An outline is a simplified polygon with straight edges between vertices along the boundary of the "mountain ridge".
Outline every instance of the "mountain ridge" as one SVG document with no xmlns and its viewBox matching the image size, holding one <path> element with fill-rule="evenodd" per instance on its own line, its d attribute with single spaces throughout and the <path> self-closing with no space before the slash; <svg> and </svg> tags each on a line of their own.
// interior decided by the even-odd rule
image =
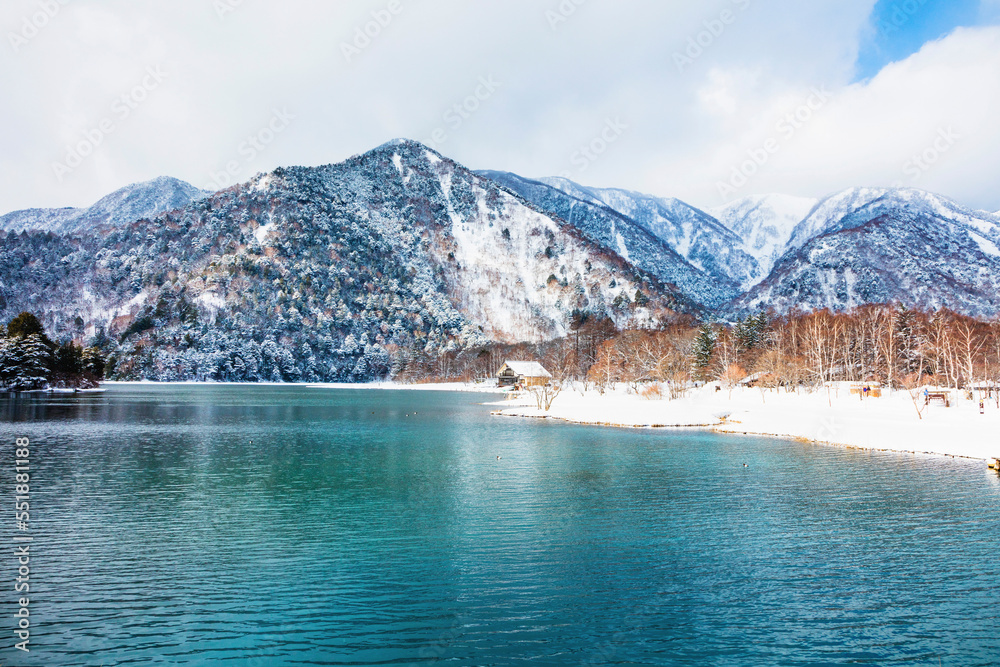
<svg viewBox="0 0 1000 667">
<path fill-rule="evenodd" d="M 479 171 L 477 173 L 498 183 L 546 213 L 557 217 L 578 229 L 591 240 L 610 252 L 614 252 L 635 266 L 681 289 L 685 294 L 708 307 L 718 307 L 738 294 L 737 286 L 723 277 L 722 282 L 691 264 L 664 240 L 642 225 L 601 202 L 579 197 L 573 194 L 539 181 L 524 178 L 508 172 Z"/>
<path fill-rule="evenodd" d="M 608 318 L 619 327 L 654 326 L 698 307 L 677 290 L 586 239 L 579 231 L 532 208 L 529 203 L 417 142 L 392 143 L 332 165 L 279 168 L 152 218 L 61 233 L 45 231 L 0 233 L 0 318 L 25 310 L 35 312 L 54 337 L 95 340 L 112 359 L 113 376 L 120 379 L 307 380 L 364 380 L 397 375 L 424 357 L 473 352 L 492 342 L 536 341 L 566 335 L 573 320 Z"/>
<path fill-rule="evenodd" d="M 251 339 L 258 348 L 214 365 L 215 377 L 272 377 L 275 363 L 258 360 L 264 341 L 297 349 L 278 375 L 344 379 L 374 377 L 423 354 L 455 353 L 493 342 L 510 343 L 564 336 L 575 318 L 606 317 L 620 327 L 650 326 L 680 315 L 730 319 L 754 312 L 825 308 L 843 310 L 862 303 L 893 302 L 916 307 L 948 307 L 967 314 L 994 316 L 1000 307 L 1000 215 L 963 206 L 945 197 L 910 188 L 850 188 L 816 200 L 775 194 L 750 196 L 707 211 L 678 200 L 616 188 L 593 188 L 562 178 L 528 179 L 509 172 L 471 170 L 419 142 L 398 138 L 339 163 L 312 167 L 282 167 L 211 194 L 167 176 L 123 188 L 85 209 L 38 209 L 0 217 L 9 227 L 0 231 L 0 317 L 10 317 L 18 309 L 39 311 L 55 335 L 105 342 L 125 364 L 122 376 L 169 377 L 168 363 L 143 350 L 154 344 L 182 367 L 184 378 L 202 372 L 204 358 L 226 357 Z M 320 327 L 313 333 L 289 330 L 289 326 Z"/>
<path fill-rule="evenodd" d="M 169 176 L 160 176 L 150 180 L 127 185 L 103 197 L 89 207 L 83 208 L 66 207 L 53 209 L 36 208 L 13 211 L 0 216 L 0 230 L 17 232 L 24 231 L 45 231 L 69 233 L 103 224 L 123 224 L 142 218 L 150 218 L 170 210 L 181 208 L 194 201 L 211 194 L 188 183 Z"/>
</svg>

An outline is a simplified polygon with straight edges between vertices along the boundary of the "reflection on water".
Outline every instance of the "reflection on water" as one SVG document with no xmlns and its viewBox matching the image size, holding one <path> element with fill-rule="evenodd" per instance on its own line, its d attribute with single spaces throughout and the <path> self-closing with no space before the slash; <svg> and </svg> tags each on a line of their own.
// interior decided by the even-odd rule
<svg viewBox="0 0 1000 667">
<path fill-rule="evenodd" d="M 997 654 L 998 479 L 980 462 L 858 452 L 763 439 L 727 437 L 688 431 L 627 431 L 489 417 L 483 395 L 266 386 L 114 386 L 105 394 L 0 399 L 1 489 L 13 489 L 13 438 L 32 439 L 32 653 L 22 654 L 0 644 L 4 665 L 228 664 L 248 665 L 425 663 L 440 659 L 463 665 L 533 662 L 540 664 L 759 664 L 866 663 L 992 664 Z M 15 594 L 2 595 L 0 636 L 13 637 Z M 0 558 L 0 577 L 16 577 L 13 557 Z M 8 545 L 15 529 L 10 515 L 0 523 Z"/>
</svg>

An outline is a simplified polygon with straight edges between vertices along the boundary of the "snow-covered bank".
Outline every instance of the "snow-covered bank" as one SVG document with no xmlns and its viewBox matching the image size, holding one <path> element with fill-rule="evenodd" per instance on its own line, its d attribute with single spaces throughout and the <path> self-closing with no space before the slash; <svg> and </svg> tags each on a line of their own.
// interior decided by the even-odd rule
<svg viewBox="0 0 1000 667">
<path fill-rule="evenodd" d="M 979 402 L 965 400 L 962 392 L 952 392 L 952 407 L 934 404 L 925 407 L 923 397 L 918 397 L 918 405 L 924 412 L 921 420 L 909 393 L 904 391 L 890 392 L 879 398 L 870 397 L 863 400 L 844 387 L 789 394 L 783 390 L 735 389 L 731 392 L 708 387 L 692 391 L 684 398 L 673 400 L 660 399 L 648 400 L 619 388 L 601 395 L 595 391 L 563 391 L 555 400 L 549 412 L 538 410 L 531 394 L 523 394 L 493 404 L 498 415 L 554 418 L 578 423 L 631 427 L 700 427 L 720 432 L 787 437 L 858 448 L 990 459 L 1000 457 L 1000 412 L 994 400 L 985 401 L 985 414 L 979 414 Z"/>
<path fill-rule="evenodd" d="M 452 391 L 478 393 L 491 393 L 495 394 L 499 392 L 495 383 L 451 382 L 406 384 L 391 382 L 375 382 L 371 383 L 311 383 L 306 386 L 314 388 L 357 389 L 407 390 L 422 391 Z"/>
</svg>

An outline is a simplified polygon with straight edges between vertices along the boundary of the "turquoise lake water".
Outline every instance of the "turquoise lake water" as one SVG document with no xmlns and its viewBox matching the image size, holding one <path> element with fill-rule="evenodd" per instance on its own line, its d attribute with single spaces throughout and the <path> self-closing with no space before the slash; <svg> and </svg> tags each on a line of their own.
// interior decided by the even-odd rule
<svg viewBox="0 0 1000 667">
<path fill-rule="evenodd" d="M 996 665 L 1000 658 L 1000 479 L 983 462 L 863 452 L 786 441 L 668 430 L 624 430 L 492 417 L 483 394 L 264 386 L 141 386 L 111 386 L 105 394 L 0 398 L 0 530 L 0 665 L 150 665 L 589 664 L 859 664 Z M 14 437 L 31 438 L 31 653 L 17 652 L 14 535 Z"/>
</svg>

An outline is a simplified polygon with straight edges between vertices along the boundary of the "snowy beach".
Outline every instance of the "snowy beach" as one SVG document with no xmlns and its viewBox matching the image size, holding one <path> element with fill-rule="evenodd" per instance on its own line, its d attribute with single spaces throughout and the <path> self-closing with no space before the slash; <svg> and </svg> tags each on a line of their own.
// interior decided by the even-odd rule
<svg viewBox="0 0 1000 667">
<path fill-rule="evenodd" d="M 964 392 L 950 391 L 950 408 L 935 399 L 927 406 L 921 390 L 915 402 L 908 391 L 888 391 L 880 397 L 861 398 L 844 385 L 810 391 L 761 390 L 754 388 L 717 389 L 712 385 L 690 391 L 684 398 L 673 400 L 644 398 L 621 385 L 607 392 L 565 390 L 556 397 L 549 411 L 539 410 L 531 393 L 516 394 L 492 404 L 497 416 L 559 419 L 577 423 L 624 427 L 681 427 L 704 428 L 719 432 L 795 438 L 815 442 L 874 450 L 908 452 L 985 459 L 1000 457 L 1000 412 L 994 399 L 986 400 L 981 415 L 978 394 L 973 401 L 966 400 Z"/>
</svg>

